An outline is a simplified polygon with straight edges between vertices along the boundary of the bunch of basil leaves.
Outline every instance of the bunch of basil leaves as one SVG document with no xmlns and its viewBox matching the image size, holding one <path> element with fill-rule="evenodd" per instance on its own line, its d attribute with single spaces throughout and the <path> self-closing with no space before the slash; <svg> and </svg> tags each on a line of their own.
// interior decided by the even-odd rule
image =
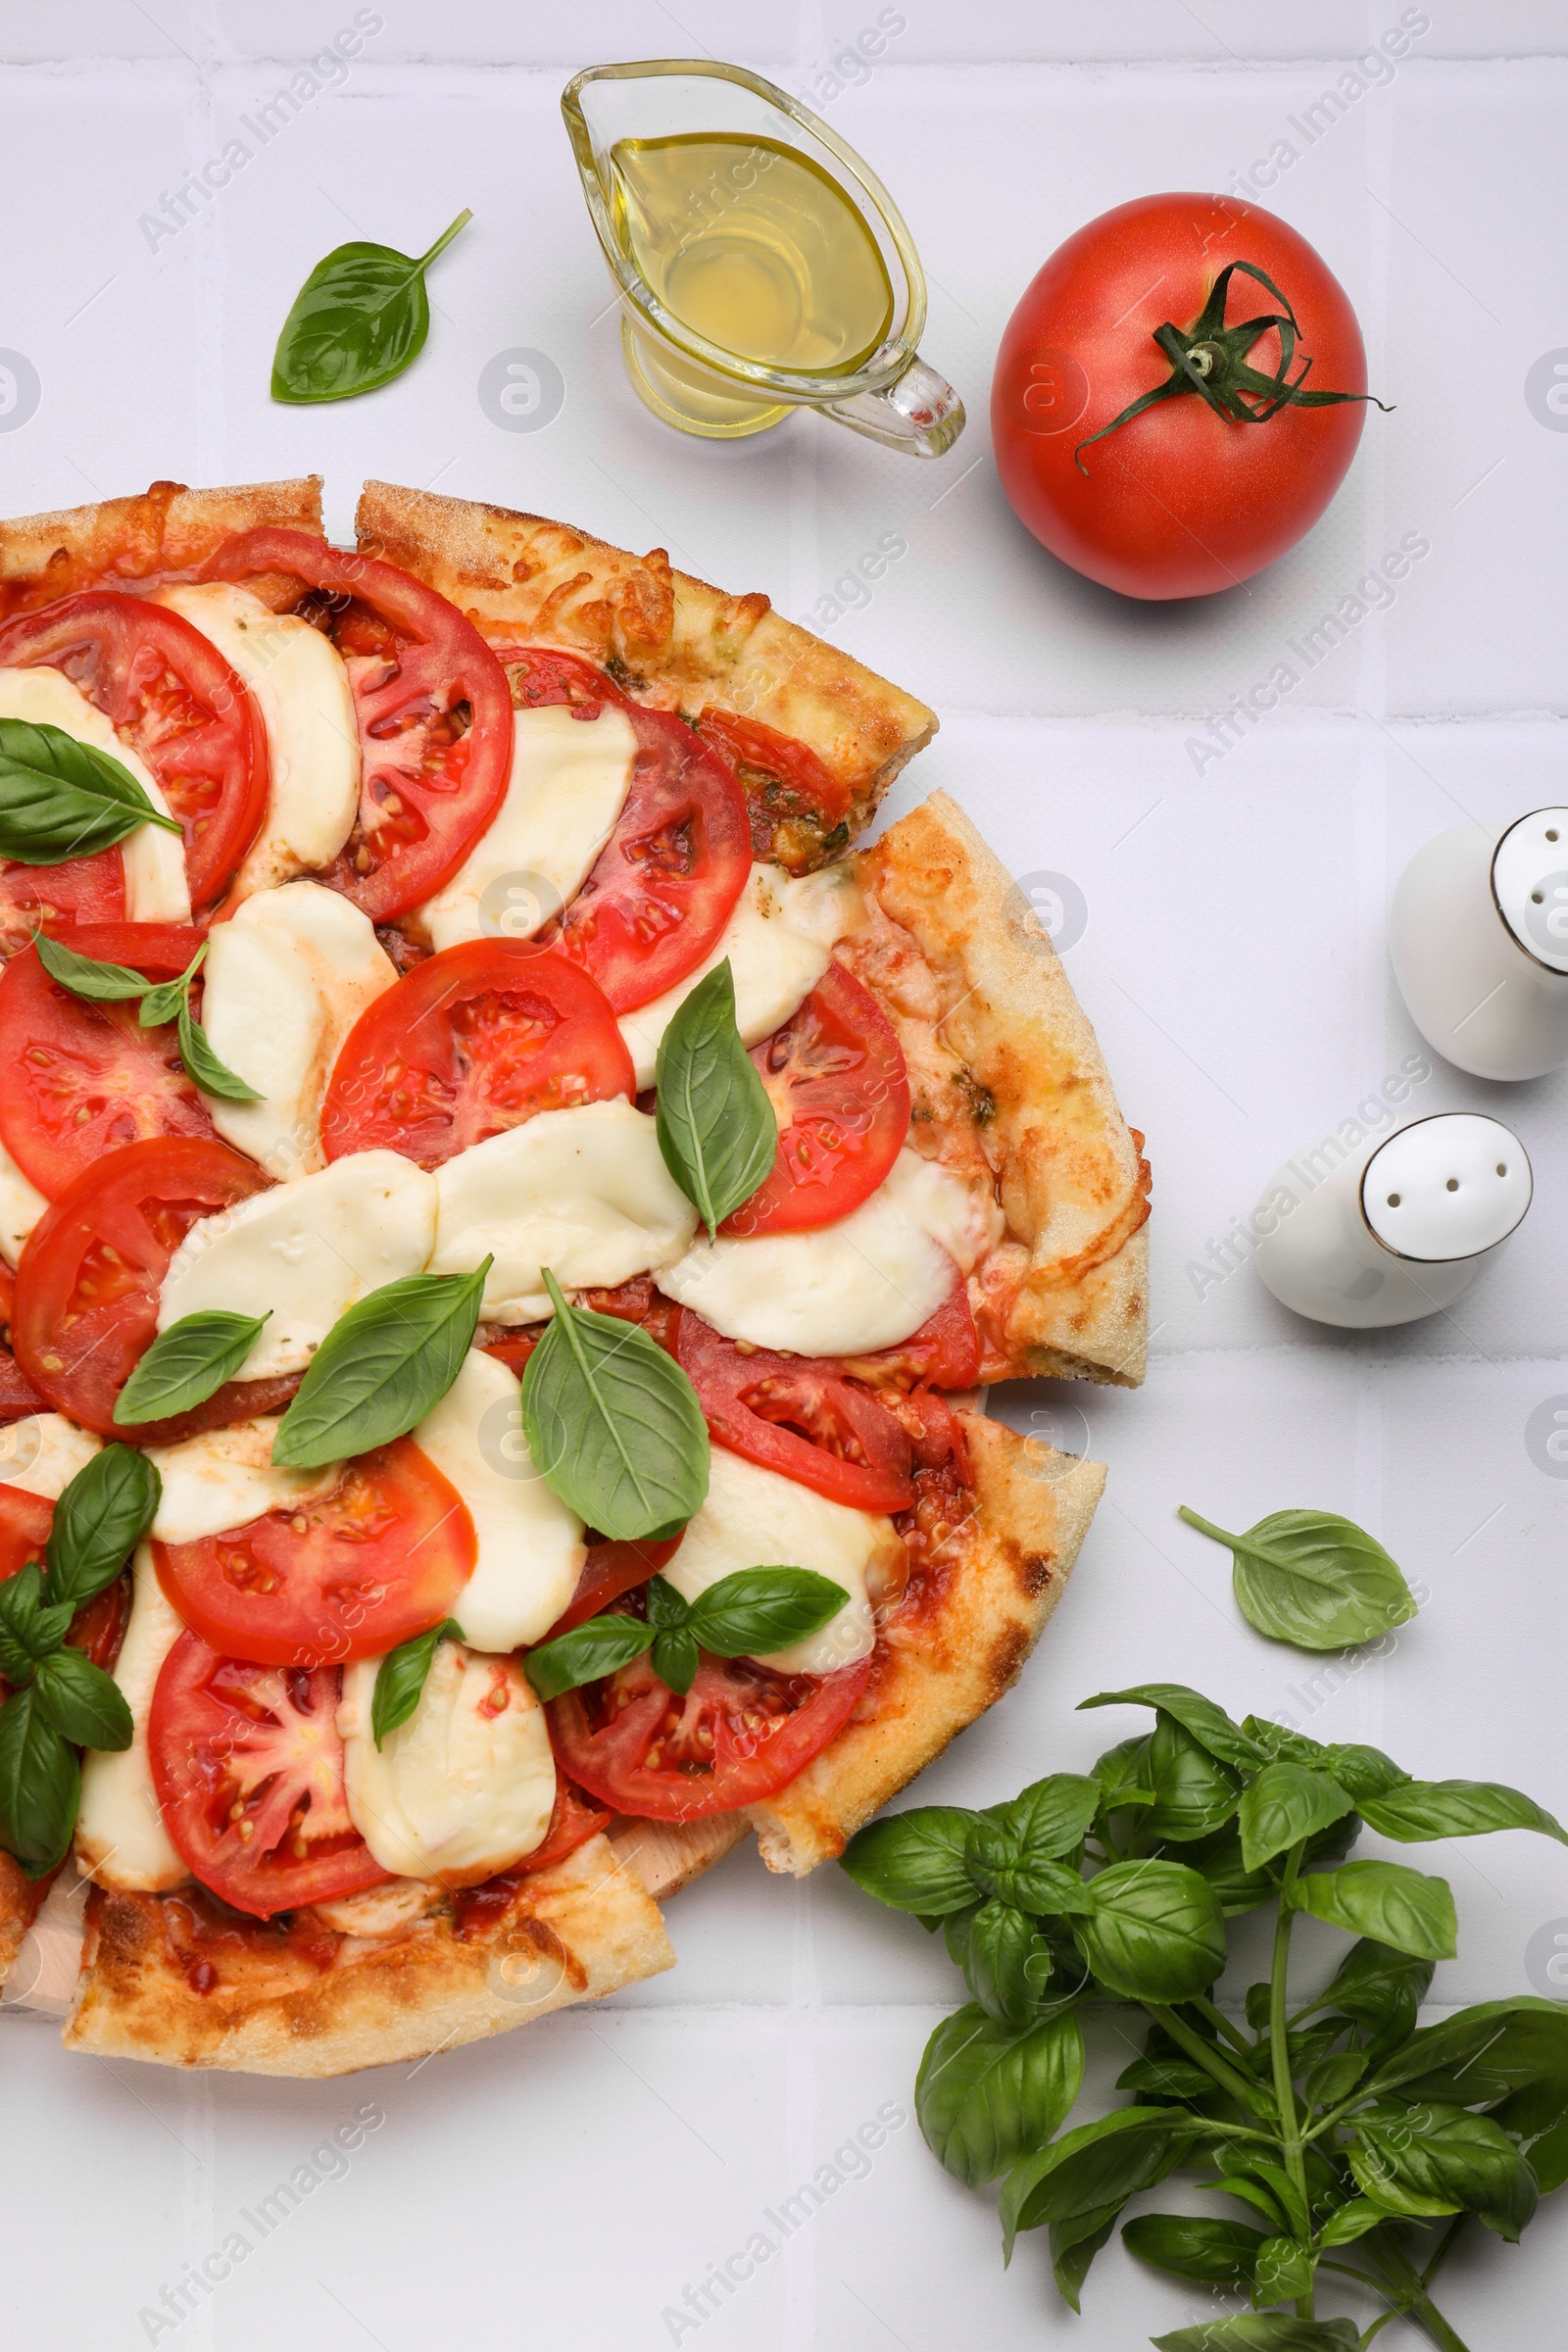
<svg viewBox="0 0 1568 2352">
<path fill-rule="evenodd" d="M 1151 2339 L 1166 2352 L 1350 2352 L 1402 2313 L 1447 2352 L 1465 2351 L 1429 2290 L 1468 2219 L 1515 2242 L 1542 2195 L 1568 2180 L 1568 2006 L 1530 1997 L 1485 2002 L 1421 2031 L 1415 2021 L 1438 1960 L 1455 1956 L 1456 1913 L 1446 1883 L 1398 1863 L 1348 1858 L 1363 1825 L 1399 1844 L 1525 1828 L 1568 1843 L 1563 1828 L 1525 1794 L 1492 1783 L 1418 1781 L 1371 1746 L 1326 1745 L 1255 1717 L 1239 1724 L 1193 1689 L 1156 1685 L 1102 1693 L 1082 1703 L 1152 1708 L 1153 1730 L 1113 1745 L 1087 1775 L 1055 1774 L 984 1811 L 926 1806 L 870 1824 L 850 1842 L 842 1866 L 861 1888 L 943 1933 L 972 1998 L 932 2034 L 918 2075 L 915 2106 L 926 2140 L 948 2169 L 972 2187 L 999 2179 L 1006 2256 L 1019 2230 L 1047 2227 L 1057 2287 L 1075 2311 L 1088 2269 L 1130 2200 L 1181 2168 L 1197 2168 L 1243 2215 L 1142 2214 L 1122 2229 L 1125 2245 L 1152 2268 L 1247 2300 L 1252 2307 Z M 1131 2103 L 1067 2130 L 1084 2071 L 1083 2012 L 1099 2002 L 1134 2003 L 1147 2019 L 1142 2049 L 1118 2080 Z M 1247 1991 L 1244 2027 L 1211 1994 L 1227 1960 L 1227 1919 L 1275 1907 L 1271 1974 Z M 1322 1991 L 1293 2006 L 1286 1984 L 1293 1925 L 1299 1912 L 1331 1923 L 1357 1938 Z M 1387 2307 L 1363 2334 L 1349 2319 L 1316 2316 L 1319 2287 L 1344 2276 Z"/>
</svg>

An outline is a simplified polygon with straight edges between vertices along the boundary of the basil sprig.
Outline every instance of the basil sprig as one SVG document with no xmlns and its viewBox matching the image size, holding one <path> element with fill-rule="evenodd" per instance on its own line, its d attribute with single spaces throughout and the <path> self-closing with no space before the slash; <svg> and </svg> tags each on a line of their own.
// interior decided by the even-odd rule
<svg viewBox="0 0 1568 2352">
<path fill-rule="evenodd" d="M 56 1505 L 43 1569 L 35 1561 L 0 1584 L 0 1672 L 14 1688 L 0 1710 L 0 1843 L 31 1878 L 43 1877 L 64 1858 L 74 1829 L 79 1800 L 78 1744 L 114 1751 L 128 1747 L 134 1735 L 130 1711 L 116 1682 L 79 1651 L 65 1645 L 75 1611 L 112 1584 L 152 1522 L 161 1489 L 157 1473 L 144 1456 L 122 1445 L 108 1445 L 70 1482 Z"/>
<path fill-rule="evenodd" d="M 270 391 L 274 399 L 299 405 L 346 398 L 380 386 L 400 374 L 422 350 L 430 324 L 424 271 L 473 216 L 466 208 L 421 257 L 414 258 L 373 242 L 354 241 L 333 249 L 309 274 L 285 319 L 274 354 Z"/>
<path fill-rule="evenodd" d="M 1201 1533 L 1232 1549 L 1235 1598 L 1244 1616 L 1264 1636 L 1311 1650 L 1332 1650 L 1366 1642 L 1414 1618 L 1417 1604 L 1398 1567 L 1380 1544 L 1349 1520 L 1333 1513 L 1297 1509 L 1273 1513 L 1243 1535 L 1231 1535 L 1183 1505 L 1179 1515 Z"/>
<path fill-rule="evenodd" d="M 473 1341 L 491 1257 L 471 1273 L 446 1276 L 416 1275 L 383 1286 L 341 1315 L 318 1350 L 274 1436 L 271 1458 L 275 1464 L 309 1470 L 392 1442 L 415 1428 L 452 1387 Z"/>
<path fill-rule="evenodd" d="M 689 992 L 668 1024 L 659 1045 L 656 1067 L 658 1142 L 669 1174 L 699 1211 L 712 1236 L 720 1222 L 755 1193 L 773 1170 L 779 1131 L 772 1104 L 737 1030 L 733 974 L 727 957 Z"/>
<path fill-rule="evenodd" d="M 671 1536 L 699 1510 L 708 1493 L 710 1453 L 707 1423 L 692 1384 L 669 1355 L 637 1325 L 568 1304 L 549 1267 L 542 1276 L 555 1316 L 526 1363 L 521 1386 L 521 1416 L 532 1458 L 550 1487 L 586 1522 L 612 1541 L 636 1541 Z"/>
<path fill-rule="evenodd" d="M 1173 2352 L 1349 2352 L 1366 2339 L 1348 2322 L 1309 2318 L 1320 2271 L 1346 2271 L 1442 2345 L 1458 2341 L 1431 2299 L 1431 2282 L 1466 2216 L 1513 2241 L 1544 2193 L 1568 2181 L 1568 2004 L 1529 1997 L 1481 2003 L 1423 2031 L 1415 2023 L 1438 1960 L 1455 1954 L 1455 1907 L 1444 1880 L 1378 1859 L 1347 1858 L 1363 1824 L 1403 1842 L 1525 1827 L 1562 1841 L 1563 1828 L 1528 1795 L 1493 1783 L 1416 1781 L 1383 1752 L 1361 1744 L 1327 1744 L 1254 1717 L 1240 1723 L 1185 1686 L 1153 1685 L 1101 1693 L 1083 1704 L 1151 1707 L 1154 1730 L 1111 1748 L 1088 1776 L 1055 1774 L 984 1812 L 931 1805 L 873 1823 L 850 1841 L 842 1866 L 863 1889 L 943 1932 L 972 1998 L 933 2034 L 916 2079 L 915 2109 L 928 2145 L 969 2186 L 1002 2178 L 1001 2215 L 1007 2253 L 1018 2230 L 1047 2227 L 1058 2291 L 1077 2310 L 1087 2272 L 1129 2199 L 1184 2167 L 1202 2168 L 1208 2185 L 1250 2209 L 1249 2220 L 1144 2213 L 1122 2230 L 1129 2251 L 1173 2278 L 1242 2292 L 1254 2309 L 1152 2339 Z M 1117 2084 L 1134 2102 L 1072 2126 L 1085 2067 L 1081 2016 L 1097 2001 L 1143 2006 L 1148 2032 Z M 1246 1993 L 1244 2029 L 1209 1991 L 1227 1958 L 1227 1918 L 1277 1904 L 1270 1976 Z M 1358 1937 L 1315 2000 L 1287 1985 L 1293 1924 L 1304 1912 Z M 1364 2263 L 1338 2251 L 1365 2242 Z"/>
<path fill-rule="evenodd" d="M 137 1363 L 117 1399 L 113 1417 L 118 1425 L 137 1425 L 178 1415 L 205 1401 L 238 1373 L 270 1315 L 251 1317 L 225 1310 L 203 1310 L 182 1317 L 157 1337 Z"/>
<path fill-rule="evenodd" d="M 0 857 L 30 865 L 51 865 L 115 847 L 144 822 L 180 834 L 179 821 L 155 808 L 141 785 L 120 760 L 53 725 L 0 717 Z"/>
<path fill-rule="evenodd" d="M 716 1583 L 688 1603 L 665 1576 L 657 1573 L 646 1586 L 647 1620 L 615 1613 L 602 1614 L 527 1653 L 524 1668 L 539 1697 L 547 1699 L 610 1674 L 651 1649 L 654 1672 L 675 1694 L 684 1695 L 693 1686 L 703 1648 L 722 1657 L 765 1655 L 786 1648 L 819 1631 L 846 1605 L 848 1596 L 843 1587 L 812 1571 L 781 1566 L 736 1571 Z"/>
<path fill-rule="evenodd" d="M 225 1066 L 213 1050 L 202 1026 L 191 1016 L 189 989 L 207 955 L 207 944 L 204 940 L 185 971 L 173 980 L 152 984 L 130 967 L 86 956 L 39 931 L 32 943 L 46 971 L 60 986 L 88 1002 L 141 1001 L 137 1022 L 145 1029 L 176 1021 L 179 1052 L 187 1074 L 202 1091 L 225 1101 L 246 1102 L 262 1101 L 261 1093 Z"/>
<path fill-rule="evenodd" d="M 438 1645 L 444 1640 L 466 1641 L 461 1625 L 450 1618 L 422 1634 L 412 1638 L 383 1658 L 378 1669 L 372 1696 L 372 1733 L 376 1748 L 380 1750 L 386 1738 L 410 1719 L 417 1708 Z"/>
</svg>

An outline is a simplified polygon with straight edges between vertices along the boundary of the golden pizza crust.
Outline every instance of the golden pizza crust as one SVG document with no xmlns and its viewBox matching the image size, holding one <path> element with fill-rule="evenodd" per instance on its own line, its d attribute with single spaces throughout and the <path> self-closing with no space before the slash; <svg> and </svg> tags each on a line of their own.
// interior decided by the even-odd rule
<svg viewBox="0 0 1568 2352">
<path fill-rule="evenodd" d="M 772 1799 L 749 1808 L 764 1862 L 774 1871 L 800 1876 L 841 1853 L 849 1838 L 1012 1686 L 1063 1590 L 1104 1486 L 1104 1466 L 1059 1453 L 979 1414 L 958 1410 L 975 1476 L 973 1515 L 956 1536 L 954 1575 L 937 1603 L 885 1627 L 886 1662 L 869 1683 L 862 1707 L 811 1764 Z"/>
<path fill-rule="evenodd" d="M 940 792 L 902 819 L 856 858 L 857 874 L 875 906 L 871 923 L 835 951 L 878 995 L 899 1033 L 910 1073 L 913 1146 L 975 1176 L 990 1175 L 1006 1221 L 1008 1239 L 987 1259 L 972 1290 L 986 1351 L 982 1379 L 1053 1375 L 1136 1387 L 1147 1365 L 1149 1168 L 1119 1110 L 1094 1032 L 1039 919 L 966 815 Z"/>
<path fill-rule="evenodd" d="M 493 642 L 550 642 L 624 667 L 639 698 L 697 715 L 706 705 L 757 720 L 808 746 L 851 795 L 850 810 L 834 849 L 858 836 L 896 774 L 937 729 L 933 711 L 830 645 L 778 615 L 760 592 L 732 597 L 672 568 L 662 549 L 639 558 L 565 525 L 499 507 L 368 481 L 358 507 L 359 548 L 416 574 L 463 610 Z M 821 831 L 786 820 L 772 828 L 765 852 L 797 871 L 823 862 L 828 854 Z"/>
<path fill-rule="evenodd" d="M 154 483 L 145 493 L 0 523 L 0 613 L 30 610 L 84 585 L 111 586 L 117 581 L 193 571 L 231 534 L 266 524 L 287 526 L 322 536 L 319 475 L 298 479 L 220 489 L 192 489 L 171 482 Z"/>
<path fill-rule="evenodd" d="M 309 1958 L 268 1954 L 254 1969 L 219 1954 L 219 1983 L 204 1994 L 193 1989 L 164 1936 L 158 1896 L 93 1892 L 77 1998 L 65 2028 L 65 2045 L 105 2056 L 296 2078 L 325 2078 L 400 2060 L 413 2060 L 497 2034 L 574 2002 L 595 1999 L 674 1965 L 660 1914 L 635 1874 L 603 1837 L 595 1837 L 557 1866 L 525 1881 L 516 1904 L 491 1928 L 467 1942 L 457 1938 L 447 1910 L 425 1918 L 401 1936 L 343 1940 L 340 1963 L 322 1972 Z"/>
</svg>

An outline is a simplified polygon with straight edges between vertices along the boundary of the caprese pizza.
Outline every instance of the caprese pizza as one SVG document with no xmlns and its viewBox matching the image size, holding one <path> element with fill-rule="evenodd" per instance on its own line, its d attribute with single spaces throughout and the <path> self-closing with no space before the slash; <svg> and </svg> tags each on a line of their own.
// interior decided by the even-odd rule
<svg viewBox="0 0 1568 2352">
<path fill-rule="evenodd" d="M 1104 1477 L 984 1417 L 982 1384 L 1040 1372 L 1136 1385 L 1144 1370 L 1148 1172 L 1052 946 L 961 811 L 940 794 L 856 852 L 887 784 L 936 725 L 928 710 L 770 611 L 536 517 L 368 484 L 354 552 L 326 543 L 316 479 L 212 493 L 173 487 L 0 529 L 0 1965 L 28 1931 L 82 1914 L 65 2040 L 93 2052 L 292 2075 L 325 2075 L 465 2042 L 671 1965 L 658 1903 L 753 1831 L 771 1870 L 808 1872 L 1010 1685 L 1062 1590 Z"/>
</svg>

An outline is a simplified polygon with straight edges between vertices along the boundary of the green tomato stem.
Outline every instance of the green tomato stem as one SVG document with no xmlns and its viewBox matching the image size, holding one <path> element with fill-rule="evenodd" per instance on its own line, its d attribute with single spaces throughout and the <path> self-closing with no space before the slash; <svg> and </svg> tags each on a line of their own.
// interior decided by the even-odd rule
<svg viewBox="0 0 1568 2352">
<path fill-rule="evenodd" d="M 1288 2043 L 1287 1969 L 1294 1913 L 1289 1899 L 1306 1850 L 1304 1838 L 1290 1850 L 1280 1893 L 1271 1973 L 1270 2027 L 1271 2062 L 1286 2169 L 1299 2196 L 1303 2214 L 1311 2219 L 1302 2142 L 1293 2083 Z M 1296 2301 L 1297 2316 L 1304 2321 L 1314 2318 L 1311 2290 Z"/>
</svg>

